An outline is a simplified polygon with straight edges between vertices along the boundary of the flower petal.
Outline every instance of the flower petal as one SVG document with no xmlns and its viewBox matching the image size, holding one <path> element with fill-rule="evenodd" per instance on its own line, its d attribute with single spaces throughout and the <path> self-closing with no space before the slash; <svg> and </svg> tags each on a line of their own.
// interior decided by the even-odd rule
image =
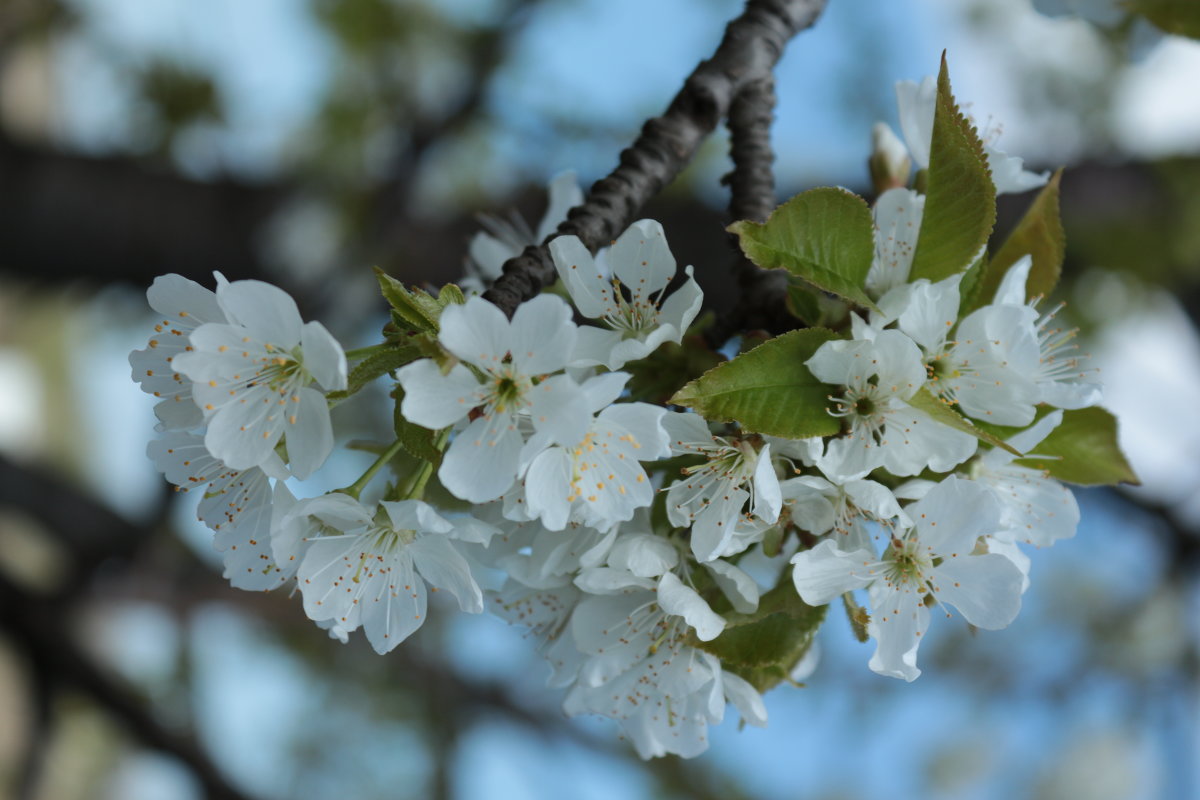
<svg viewBox="0 0 1200 800">
<path fill-rule="evenodd" d="M 726 624 L 725 620 L 713 612 L 709 606 L 694 589 L 684 585 L 673 573 L 668 572 L 661 576 L 658 584 L 657 601 L 660 607 L 667 613 L 683 617 L 688 624 L 695 629 L 697 638 L 703 641 L 710 641 L 720 635 Z"/>
<path fill-rule="evenodd" d="M 304 367 L 316 380 L 325 391 L 341 391 L 347 388 L 347 361 L 342 347 L 320 322 L 312 321 L 304 325 L 302 330 L 301 343 Z"/>
<path fill-rule="evenodd" d="M 216 294 L 219 305 L 232 323 L 244 327 L 252 338 L 284 351 L 291 351 L 301 340 L 303 323 L 295 301 L 287 292 L 273 285 L 257 280 L 243 280 L 218 285 Z"/>
<path fill-rule="evenodd" d="M 483 609 L 482 593 L 471 572 L 469 564 L 456 548 L 451 540 L 441 535 L 434 534 L 419 537 L 408 547 L 417 571 L 433 587 L 450 591 L 457 599 L 461 610 L 468 613 L 480 613 Z"/>
<path fill-rule="evenodd" d="M 668 247 L 661 224 L 654 220 L 644 219 L 632 223 L 609 250 L 609 261 L 617 278 L 630 290 L 633 302 L 646 301 L 649 297 L 665 288 L 675 274 L 676 262 Z"/>
<path fill-rule="evenodd" d="M 401 403 L 401 412 L 407 420 L 432 430 L 437 430 L 450 425 L 465 417 L 478 402 L 480 385 L 470 370 L 461 364 L 455 364 L 449 372 L 444 375 L 433 359 L 422 359 L 403 366 L 397 372 L 397 379 L 404 391 L 404 397 Z"/>
</svg>

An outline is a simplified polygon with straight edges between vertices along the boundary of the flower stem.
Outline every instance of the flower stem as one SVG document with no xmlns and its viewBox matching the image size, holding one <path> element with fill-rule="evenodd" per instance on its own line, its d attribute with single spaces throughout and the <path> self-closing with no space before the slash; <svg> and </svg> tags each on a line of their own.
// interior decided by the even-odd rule
<svg viewBox="0 0 1200 800">
<path fill-rule="evenodd" d="M 425 461 L 418 470 L 411 475 L 404 483 L 396 488 L 395 494 L 400 500 L 409 499 L 423 499 L 424 492 L 428 482 L 433 473 L 434 463 L 430 461 Z M 448 440 L 450 429 L 446 428 L 438 432 L 434 442 L 434 447 L 439 453 L 443 451 Z"/>
<path fill-rule="evenodd" d="M 337 491 L 348 494 L 358 500 L 361 492 L 379 470 L 389 462 L 402 448 L 401 442 L 397 439 L 388 449 L 383 452 L 353 484 Z"/>
<path fill-rule="evenodd" d="M 386 344 L 377 344 L 361 348 L 345 351 L 346 360 L 361 360 L 381 351 L 389 345 Z"/>
</svg>

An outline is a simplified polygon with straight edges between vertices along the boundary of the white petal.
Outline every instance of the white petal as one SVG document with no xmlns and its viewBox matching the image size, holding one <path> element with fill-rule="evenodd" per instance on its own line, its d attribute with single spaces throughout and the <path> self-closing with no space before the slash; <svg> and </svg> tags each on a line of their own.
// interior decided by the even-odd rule
<svg viewBox="0 0 1200 800">
<path fill-rule="evenodd" d="M 147 299 L 150 306 L 173 323 L 181 318 L 194 320 L 190 328 L 207 322 L 226 322 L 225 316 L 217 302 L 214 292 L 189 279 L 176 274 L 157 276 L 147 291 Z"/>
<path fill-rule="evenodd" d="M 499 498 L 511 487 L 515 478 L 523 440 L 510 417 L 503 415 L 495 415 L 490 418 L 482 417 L 474 421 L 451 442 L 438 473 L 443 485 L 455 496 L 473 503 L 482 503 Z"/>
<path fill-rule="evenodd" d="M 877 200 L 873 209 L 875 251 L 872 263 L 865 282 L 868 290 L 877 296 L 906 283 L 909 277 L 924 209 L 925 196 L 904 188 L 893 188 L 883 193 Z"/>
<path fill-rule="evenodd" d="M 954 606 L 970 624 L 984 629 L 993 630 L 1006 627 L 1014 620 L 1020 609 L 1024 577 L 1019 568 L 1008 558 L 999 554 L 963 556 L 952 559 L 948 558 L 935 568 L 933 579 L 938 590 L 937 597 L 940 602 Z"/>
<path fill-rule="evenodd" d="M 381 655 L 388 652 L 406 639 L 424 623 L 427 610 L 427 595 L 424 581 L 416 575 L 411 558 L 391 558 L 389 572 L 377 571 L 369 581 L 361 599 L 361 621 L 366 635 L 374 650 Z"/>
<path fill-rule="evenodd" d="M 611 566 L 626 570 L 632 574 L 642 578 L 657 577 L 674 568 L 678 561 L 679 554 L 675 547 L 661 537 L 647 534 L 628 534 L 620 536 L 608 557 L 608 562 Z"/>
<path fill-rule="evenodd" d="M 542 294 L 519 306 L 511 321 L 511 351 L 513 362 L 522 373 L 530 376 L 557 371 L 566 366 L 574 346 L 577 329 L 572 320 L 571 308 L 558 296 Z"/>
<path fill-rule="evenodd" d="M 907 406 L 888 412 L 885 432 L 878 449 L 882 454 L 882 465 L 896 476 L 915 476 L 928 467 L 937 472 L 948 472 L 975 453 L 979 441 L 973 436 L 937 422 L 922 411 Z"/>
<path fill-rule="evenodd" d="M 686 586 L 672 573 L 666 573 L 660 579 L 658 586 L 658 604 L 667 613 L 683 617 L 686 622 L 696 630 L 697 638 L 703 641 L 712 641 L 725 629 L 725 620 L 713 612 L 706 602 L 691 588 Z"/>
<path fill-rule="evenodd" d="M 599 414 L 598 420 L 605 425 L 622 429 L 628 438 L 624 440 L 636 453 L 636 461 L 651 461 L 669 456 L 671 451 L 667 435 L 663 425 L 666 415 L 665 409 L 649 404 L 648 403 L 621 403 L 610 406 Z"/>
<path fill-rule="evenodd" d="M 502 267 L 505 261 L 519 254 L 518 250 L 485 232 L 479 232 L 473 236 L 468 246 L 468 256 L 479 272 L 482 278 L 489 282 L 498 278 L 502 271 Z M 480 281 L 480 291 L 487 289 Z M 465 281 L 459 281 L 465 289 Z"/>
<path fill-rule="evenodd" d="M 782 507 L 782 495 L 779 482 L 770 455 L 770 443 L 764 445 L 759 453 L 753 480 L 754 500 L 754 514 L 763 521 L 769 523 L 773 523 L 777 520 Z"/>
<path fill-rule="evenodd" d="M 591 319 L 599 319 L 615 310 L 612 289 L 607 278 L 601 274 L 590 253 L 578 238 L 572 235 L 558 236 L 550 243 L 549 248 L 558 274 L 580 314 Z"/>
<path fill-rule="evenodd" d="M 996 305 L 1002 304 L 1023 305 L 1027 300 L 1026 289 L 1028 276 L 1032 266 L 1032 257 L 1026 254 L 1010 266 L 1003 277 L 992 301 Z"/>
<path fill-rule="evenodd" d="M 223 406 L 211 418 L 205 437 L 205 445 L 213 455 L 235 469 L 243 469 L 256 466 L 266 460 L 283 434 L 283 419 L 276 403 L 276 395 L 269 387 L 260 385 L 242 393 L 238 399 Z M 317 393 L 320 402 L 324 405 L 324 397 Z"/>
<path fill-rule="evenodd" d="M 596 567 L 581 570 L 574 580 L 574 584 L 588 594 L 605 595 L 621 593 L 631 588 L 648 589 L 654 588 L 655 583 L 647 578 L 636 576 L 626 570 L 609 567 Z"/>
<path fill-rule="evenodd" d="M 454 529 L 454 525 L 439 514 L 432 506 L 422 501 L 412 499 L 400 501 L 384 501 L 379 504 L 384 508 L 393 527 L 398 530 L 410 530 L 440 534 L 447 534 Z"/>
<path fill-rule="evenodd" d="M 924 497 L 905 509 L 919 531 L 921 543 L 934 553 L 945 557 L 947 561 L 964 558 L 973 550 L 978 537 L 994 534 L 1000 529 L 1000 507 L 993 495 L 983 486 L 976 482 L 950 476 L 931 489 Z"/>
<path fill-rule="evenodd" d="M 313 321 L 306 324 L 302 330 L 302 346 L 304 367 L 316 380 L 325 391 L 341 391 L 347 388 L 347 361 L 342 347 L 321 323 Z"/>
<path fill-rule="evenodd" d="M 750 497 L 749 493 L 739 488 L 715 498 L 697 514 L 691 530 L 691 541 L 693 553 L 700 562 L 711 561 L 724 553 L 734 536 L 738 519 L 746 502 Z M 668 510 L 671 511 L 672 497 L 668 494 Z"/>
<path fill-rule="evenodd" d="M 720 559 L 705 563 L 715 582 L 739 613 L 752 613 L 757 609 L 760 597 L 759 587 L 747 573 L 735 566 Z"/>
<path fill-rule="evenodd" d="M 609 261 L 617 278 L 630 289 L 634 302 L 661 291 L 676 273 L 676 262 L 668 247 L 662 226 L 654 220 L 644 219 L 633 223 L 617 240 L 609 252 Z"/>
<path fill-rule="evenodd" d="M 946 339 L 957 319 L 960 300 L 959 289 L 962 275 L 956 275 L 933 284 L 923 279 L 912 285 L 909 302 L 898 318 L 899 328 L 928 352 L 938 349 Z"/>
<path fill-rule="evenodd" d="M 817 606 L 826 604 L 845 592 L 862 588 L 872 583 L 879 574 L 878 561 L 874 554 L 864 550 L 847 553 L 839 550 L 833 540 L 826 539 L 811 549 L 796 554 L 790 561 L 794 566 L 792 578 L 798 593 L 807 604 Z"/>
<path fill-rule="evenodd" d="M 575 345 L 570 355 L 569 364 L 573 367 L 585 367 L 602 365 L 606 366 L 614 362 L 613 351 L 623 341 L 621 332 L 592 326 L 580 326 L 577 331 Z"/>
<path fill-rule="evenodd" d="M 271 284 L 254 280 L 243 280 L 217 286 L 217 301 L 231 322 L 244 327 L 254 339 L 264 343 L 268 343 L 281 350 L 290 351 L 301 341 L 302 320 L 295 302 L 287 292 Z"/>
<path fill-rule="evenodd" d="M 549 434 L 553 442 L 565 446 L 576 446 L 585 436 L 592 418 L 588 410 L 588 397 L 576 382 L 564 373 L 547 379 L 531 389 L 528 396 L 531 401 L 529 412 L 537 432 Z"/>
<path fill-rule="evenodd" d="M 464 305 L 452 304 L 446 307 L 439 320 L 440 329 L 439 340 L 444 347 L 461 359 L 486 370 L 496 369 L 508 353 L 511 340 L 509 321 L 497 307 L 481 298 L 471 297 Z"/>
<path fill-rule="evenodd" d="M 482 592 L 472 576 L 469 564 L 454 546 L 451 540 L 443 536 L 434 534 L 418 537 L 408 548 L 418 572 L 433 587 L 450 591 L 457 598 L 461 610 L 468 613 L 480 613 L 483 609 Z"/>
<path fill-rule="evenodd" d="M 630 374 L 621 372 L 609 372 L 587 379 L 581 386 L 587 400 L 587 407 L 590 413 L 596 413 L 613 404 L 619 398 L 631 376 Z"/>
<path fill-rule="evenodd" d="M 723 675 L 723 686 L 725 697 L 732 703 L 746 723 L 758 727 L 765 727 L 767 723 L 767 712 L 761 696 L 748 682 L 735 674 L 725 671 Z"/>
<path fill-rule="evenodd" d="M 1022 158 L 1005 154 L 1004 152 L 985 144 L 984 150 L 997 194 L 1020 193 L 1045 185 L 1050 177 L 1050 172 L 1035 173 L 1024 169 L 1024 163 Z"/>
<path fill-rule="evenodd" d="M 333 432 L 326 398 L 317 390 L 305 387 L 292 397 L 299 397 L 299 403 L 288 403 L 285 431 L 289 465 L 296 478 L 303 480 L 310 476 L 325 462 L 333 447 Z"/>
<path fill-rule="evenodd" d="M 929 624 L 929 609 L 920 601 L 921 596 L 912 591 L 889 587 L 882 580 L 873 584 L 870 594 L 872 610 L 871 621 L 868 626 L 868 632 L 877 642 L 877 648 L 869 662 L 870 669 L 879 674 L 903 679 L 910 682 L 916 679 L 921 672 L 916 665 L 918 648 Z"/>
<path fill-rule="evenodd" d="M 684 269 L 688 279 L 670 295 L 661 306 L 659 317 L 660 323 L 668 324 L 674 327 L 681 339 L 699 313 L 703 303 L 703 292 L 693 276 L 693 267 L 689 265 Z M 671 340 L 678 342 L 679 338 Z"/>
<path fill-rule="evenodd" d="M 525 497 L 528 513 L 532 516 L 540 519 L 543 525 L 550 530 L 563 530 L 570 517 L 571 506 L 577 494 L 572 484 L 573 466 L 569 455 L 564 448 L 549 448 L 536 457 L 530 465 L 525 477 Z"/>
<path fill-rule="evenodd" d="M 440 369 L 432 359 L 421 359 L 398 369 L 397 378 L 405 394 L 401 404 L 401 412 L 406 419 L 424 427 L 436 430 L 451 425 L 466 416 L 477 403 L 480 385 L 470 370 L 460 364 L 455 364 L 448 374 L 443 375 Z"/>
</svg>

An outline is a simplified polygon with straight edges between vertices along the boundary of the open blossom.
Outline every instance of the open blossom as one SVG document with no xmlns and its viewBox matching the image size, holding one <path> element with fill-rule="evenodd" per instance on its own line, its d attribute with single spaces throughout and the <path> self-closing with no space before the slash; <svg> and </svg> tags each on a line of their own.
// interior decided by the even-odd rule
<svg viewBox="0 0 1200 800">
<path fill-rule="evenodd" d="M 1034 313 L 1025 306 L 1009 304 L 988 305 L 976 310 L 957 323 L 960 301 L 959 285 L 962 276 L 956 275 L 935 283 L 922 279 L 892 290 L 878 301 L 885 320 L 895 317 L 899 329 L 920 346 L 929 380 L 927 386 L 932 393 L 949 403 L 957 404 L 966 415 L 1000 425 L 1024 426 L 1032 422 L 1040 396 L 1035 377 L 1039 367 L 1039 351 Z"/>
<path fill-rule="evenodd" d="M 587 596 L 572 614 L 571 628 L 576 646 L 586 657 L 563 705 L 567 714 L 594 713 L 616 719 L 643 759 L 671 753 L 690 758 L 707 749 L 707 726 L 722 721 L 726 704 L 732 702 L 747 722 L 761 726 L 766 724 L 766 711 L 760 696 L 745 680 L 722 670 L 719 659 L 687 644 L 691 630 L 702 640 L 716 638 L 725 623 L 710 611 L 701 598 L 670 572 L 659 580 L 656 589 L 633 589 L 619 594 Z"/>
<path fill-rule="evenodd" d="M 129 356 L 133 380 L 139 383 L 144 391 L 162 399 L 154 407 L 162 430 L 193 430 L 204 425 L 204 415 L 193 400 L 192 381 L 180 373 L 173 362 L 177 356 L 193 349 L 190 340 L 191 334 L 199 325 L 227 321 L 214 293 L 194 281 L 175 274 L 158 276 L 147 291 L 149 306 L 161 315 L 146 349 L 133 351 Z"/>
<path fill-rule="evenodd" d="M 508 220 L 486 215 L 480 217 L 481 224 L 488 230 L 475 234 L 469 245 L 466 266 L 467 275 L 458 283 L 465 292 L 482 293 L 501 273 L 503 264 L 509 259 L 518 255 L 528 246 L 539 244 L 558 227 L 571 208 L 583 204 L 583 195 L 574 172 L 566 171 L 555 176 L 548 186 L 548 206 L 535 231 L 530 231 L 526 222 L 515 214 Z"/>
<path fill-rule="evenodd" d="M 575 305 L 583 316 L 602 321 L 608 330 L 589 326 L 581 328 L 571 362 L 577 366 L 603 365 L 617 370 L 628 361 L 644 358 L 665 342 L 678 343 L 700 310 L 703 294 L 687 266 L 687 281 L 664 301 L 663 294 L 676 272 L 676 262 L 668 248 L 661 224 L 652 220 L 642 220 L 632 224 L 608 250 L 607 258 L 612 274 L 602 269 L 576 236 L 559 236 L 550 243 L 550 250 L 557 270 Z"/>
<path fill-rule="evenodd" d="M 573 447 L 585 437 L 592 416 L 582 389 L 568 375 L 552 375 L 566 367 L 576 334 L 569 306 L 557 297 L 542 295 L 520 306 L 510 322 L 498 308 L 481 298 L 470 298 L 465 305 L 450 305 L 441 315 L 439 341 L 448 350 L 476 371 L 457 363 L 445 374 L 432 359 L 423 359 L 402 367 L 396 375 L 405 392 L 401 411 L 408 420 L 431 429 L 440 429 L 467 419 L 471 420 L 450 444 L 437 475 L 447 489 L 460 498 L 476 503 L 491 501 L 509 491 L 517 477 L 528 426 L 547 443 Z"/>
<path fill-rule="evenodd" d="M 235 588 L 258 591 L 278 588 L 295 574 L 295 563 L 277 562 L 272 552 L 272 490 L 270 478 L 287 478 L 287 473 L 277 456 L 267 461 L 263 468 L 232 469 L 210 454 L 201 435 L 184 432 L 171 432 L 149 444 L 148 453 L 158 470 L 181 491 L 200 493 L 197 517 L 215 532 L 214 545 L 223 555 L 226 577 Z"/>
<path fill-rule="evenodd" d="M 264 464 L 274 455 L 276 445 L 285 438 L 290 469 L 297 478 L 307 478 L 324 462 L 332 448 L 333 436 L 325 392 L 345 389 L 347 368 L 344 352 L 329 332 L 318 322 L 303 323 L 294 300 L 281 289 L 257 280 L 219 282 L 216 297 L 229 322 L 202 324 L 191 333 L 192 350 L 175 357 L 174 366 L 193 381 L 193 395 L 208 424 L 204 442 L 211 453 L 234 469 L 243 469 Z"/>
<path fill-rule="evenodd" d="M 674 526 L 691 526 L 692 551 L 700 562 L 707 562 L 728 553 L 737 538 L 739 527 L 756 526 L 759 531 L 777 520 L 782 504 L 779 483 L 772 464 L 769 442 L 757 449 L 747 440 L 732 441 L 712 435 L 703 419 L 695 414 L 670 413 L 664 420 L 673 451 L 678 454 L 703 455 L 705 463 L 687 469 L 683 477 L 667 489 L 667 517 Z M 743 549 L 752 542 L 744 542 L 738 549 Z"/>
<path fill-rule="evenodd" d="M 803 475 L 781 482 L 781 488 L 785 506 L 789 511 L 792 522 L 800 528 L 816 536 L 829 534 L 841 551 L 873 550 L 872 533 L 868 528 L 868 523 L 877 523 L 881 530 L 890 530 L 898 519 L 907 523 L 908 519 L 890 489 L 877 482 L 863 479 L 848 480 L 841 484 L 836 484 L 818 476 Z"/>
<path fill-rule="evenodd" d="M 529 464 L 522 486 L 526 514 L 539 518 L 550 530 L 561 530 L 569 520 L 605 531 L 616 523 L 631 520 L 636 509 L 650 506 L 655 493 L 640 461 L 652 461 L 670 454 L 667 437 L 662 425 L 665 408 L 644 403 L 614 403 L 629 377 L 622 373 L 608 373 L 585 382 L 582 387 L 589 413 L 599 412 L 589 423 L 585 433 L 577 442 L 541 447 L 533 438 L 528 448 L 538 453 Z"/>
<path fill-rule="evenodd" d="M 1076 329 L 1064 330 L 1058 326 L 1055 317 L 1062 308 L 1061 304 L 1045 314 L 1038 316 L 1036 310 L 1040 297 L 1030 298 L 1026 306 L 1026 285 L 1033 260 L 1028 256 L 1024 256 L 1012 265 L 1004 276 L 993 300 L 993 307 L 1022 307 L 1031 318 L 1036 318 L 1034 324 L 1038 353 L 1037 363 L 1031 367 L 1030 378 L 1036 383 L 1039 401 L 1063 409 L 1080 409 L 1098 404 L 1101 399 L 1101 386 L 1095 379 L 1096 371 L 1084 366 L 1088 356 L 1079 354 L 1075 341 Z"/>
<path fill-rule="evenodd" d="M 918 648 L 931 620 L 928 599 L 956 608 L 970 624 L 986 629 L 1006 628 L 1019 611 L 1023 580 L 1022 572 L 1005 556 L 991 553 L 974 554 L 977 541 L 1000 530 L 1001 511 L 991 492 L 976 483 L 951 476 L 932 488 L 924 497 L 905 509 L 914 526 L 895 533 L 882 559 L 869 550 L 843 551 L 832 538 L 794 556 L 793 583 L 804 602 L 815 605 L 827 604 L 846 591 L 867 588 L 872 612 L 868 632 L 878 645 L 869 665 L 874 672 L 911 681 L 921 674 L 916 665 Z"/>
<path fill-rule="evenodd" d="M 916 475 L 927 467 L 940 472 L 948 471 L 972 455 L 977 445 L 974 437 L 937 422 L 906 402 L 925 384 L 926 374 L 917 345 L 902 332 L 884 329 L 872 340 L 837 340 L 824 343 L 806 364 L 814 376 L 824 382 L 845 387 L 841 396 L 834 399 L 837 407 L 832 413 L 843 418 L 849 428 L 846 434 L 829 441 L 819 466 L 826 475 L 838 481 L 860 478 L 881 465 L 896 476 Z"/>
<path fill-rule="evenodd" d="M 912 81 L 900 81 L 895 85 L 902 133 L 918 169 L 928 168 L 937 98 L 937 85 L 934 76 L 925 76 L 919 84 Z M 1043 185 L 1049 180 L 1049 173 L 1035 173 L 1025 170 L 1023 159 L 1008 155 L 993 145 L 1002 132 L 999 124 L 991 123 L 979 132 L 997 194 L 1023 192 Z"/>
<path fill-rule="evenodd" d="M 464 612 L 479 613 L 483 607 L 482 593 L 471 573 L 470 567 L 450 539 L 456 535 L 456 526 L 422 501 L 381 502 L 379 508 L 367 508 L 349 495 L 334 493 L 296 503 L 281 521 L 278 535 L 292 540 L 300 554 L 298 577 L 306 614 L 315 621 L 329 621 L 340 633 L 349 633 L 361 626 L 373 648 L 380 654 L 390 651 L 424 623 L 427 609 L 426 585 L 452 592 Z"/>
</svg>

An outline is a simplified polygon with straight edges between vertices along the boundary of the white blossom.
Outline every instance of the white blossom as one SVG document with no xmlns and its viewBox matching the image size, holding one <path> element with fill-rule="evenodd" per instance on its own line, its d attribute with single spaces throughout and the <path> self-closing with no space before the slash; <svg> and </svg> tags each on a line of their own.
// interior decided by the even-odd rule
<svg viewBox="0 0 1200 800">
<path fill-rule="evenodd" d="M 704 463 L 685 469 L 685 476 L 667 488 L 667 517 L 674 526 L 690 526 L 693 553 L 699 561 L 706 562 L 730 553 L 740 528 L 760 532 L 777 520 L 782 504 L 778 480 L 771 462 L 770 443 L 764 443 L 759 450 L 747 439 L 733 440 L 713 436 L 702 418 L 697 415 L 672 412 L 663 419 L 670 438 L 672 451 L 678 454 L 702 455 L 705 459 Z M 753 542 L 739 541 L 733 551 L 740 551 Z"/>
<path fill-rule="evenodd" d="M 379 508 L 367 508 L 349 495 L 334 493 L 296 503 L 279 527 L 302 530 L 304 549 L 297 573 L 307 615 L 316 622 L 332 620 L 337 628 L 348 633 L 361 626 L 373 648 L 382 655 L 392 649 L 424 624 L 427 608 L 426 584 L 452 592 L 464 612 L 479 613 L 483 608 L 482 594 L 465 559 L 451 540 L 456 534 L 455 524 L 436 513 L 430 505 L 418 500 L 379 503 Z"/>
<path fill-rule="evenodd" d="M 208 423 L 205 444 L 212 454 L 236 470 L 261 465 L 273 456 L 277 444 L 285 438 L 290 469 L 301 480 L 312 474 L 326 459 L 334 442 L 325 392 L 345 389 L 347 368 L 344 352 L 330 333 L 318 322 L 303 323 L 294 301 L 286 292 L 267 283 L 251 281 L 218 282 L 217 299 L 229 322 L 205 323 L 191 333 L 193 350 L 177 356 L 173 364 L 194 382 L 193 394 Z"/>
<path fill-rule="evenodd" d="M 1000 530 L 1000 507 L 991 492 L 976 483 L 951 476 L 935 486 L 921 499 L 904 509 L 914 526 L 895 534 L 881 560 L 868 550 L 842 551 L 831 538 L 793 557 L 793 581 L 803 601 L 813 605 L 826 604 L 844 592 L 868 588 L 871 610 L 868 632 L 878 645 L 869 665 L 877 673 L 912 681 L 921 673 L 916 665 L 918 649 L 930 622 L 930 601 L 955 607 L 970 624 L 986 629 L 1005 628 L 1019 612 L 1023 574 L 1006 556 L 990 553 L 974 554 L 978 540 Z"/>
<path fill-rule="evenodd" d="M 837 340 L 824 343 L 806 364 L 814 376 L 826 383 L 845 386 L 843 394 L 833 400 L 837 406 L 831 413 L 844 419 L 850 428 L 845 435 L 829 440 L 819 466 L 826 475 L 838 482 L 862 477 L 881 465 L 896 476 L 915 475 L 927 467 L 939 472 L 946 472 L 971 456 L 977 447 L 974 437 L 937 422 L 907 402 L 925 383 L 926 373 L 919 350 L 910 338 L 896 330 L 884 330 L 872 340 Z"/>
<path fill-rule="evenodd" d="M 407 420 L 434 430 L 470 419 L 448 448 L 437 475 L 445 487 L 460 498 L 476 503 L 491 501 L 505 494 L 516 480 L 526 439 L 525 425 L 544 436 L 547 443 L 573 446 L 585 437 L 591 418 L 583 391 L 568 375 L 551 375 L 565 368 L 577 333 L 568 304 L 557 297 L 542 295 L 520 306 L 510 322 L 497 307 L 478 297 L 469 298 L 465 305 L 451 305 L 441 314 L 439 342 L 467 365 L 457 363 L 446 373 L 431 359 L 418 360 L 400 369 L 396 375 L 405 393 L 401 409 Z"/>
<path fill-rule="evenodd" d="M 663 295 L 676 271 L 676 262 L 669 249 L 661 225 L 654 220 L 641 220 L 632 224 L 607 251 L 607 263 L 611 274 L 596 261 L 576 236 L 560 236 L 551 241 L 550 249 L 557 271 L 573 302 L 583 316 L 602 321 L 608 330 L 588 326 L 580 328 L 572 360 L 574 366 L 603 365 L 615 371 L 628 362 L 646 357 L 666 341 L 678 343 L 700 310 L 703 294 L 693 277 L 691 267 L 686 267 L 687 281 L 664 300 Z"/>
<path fill-rule="evenodd" d="M 923 215 L 925 196 L 907 188 L 893 188 L 882 193 L 877 199 L 872 211 L 874 231 L 874 258 L 865 280 L 865 288 L 872 297 L 879 297 L 892 289 L 905 284 L 909 277 Z"/>
</svg>

